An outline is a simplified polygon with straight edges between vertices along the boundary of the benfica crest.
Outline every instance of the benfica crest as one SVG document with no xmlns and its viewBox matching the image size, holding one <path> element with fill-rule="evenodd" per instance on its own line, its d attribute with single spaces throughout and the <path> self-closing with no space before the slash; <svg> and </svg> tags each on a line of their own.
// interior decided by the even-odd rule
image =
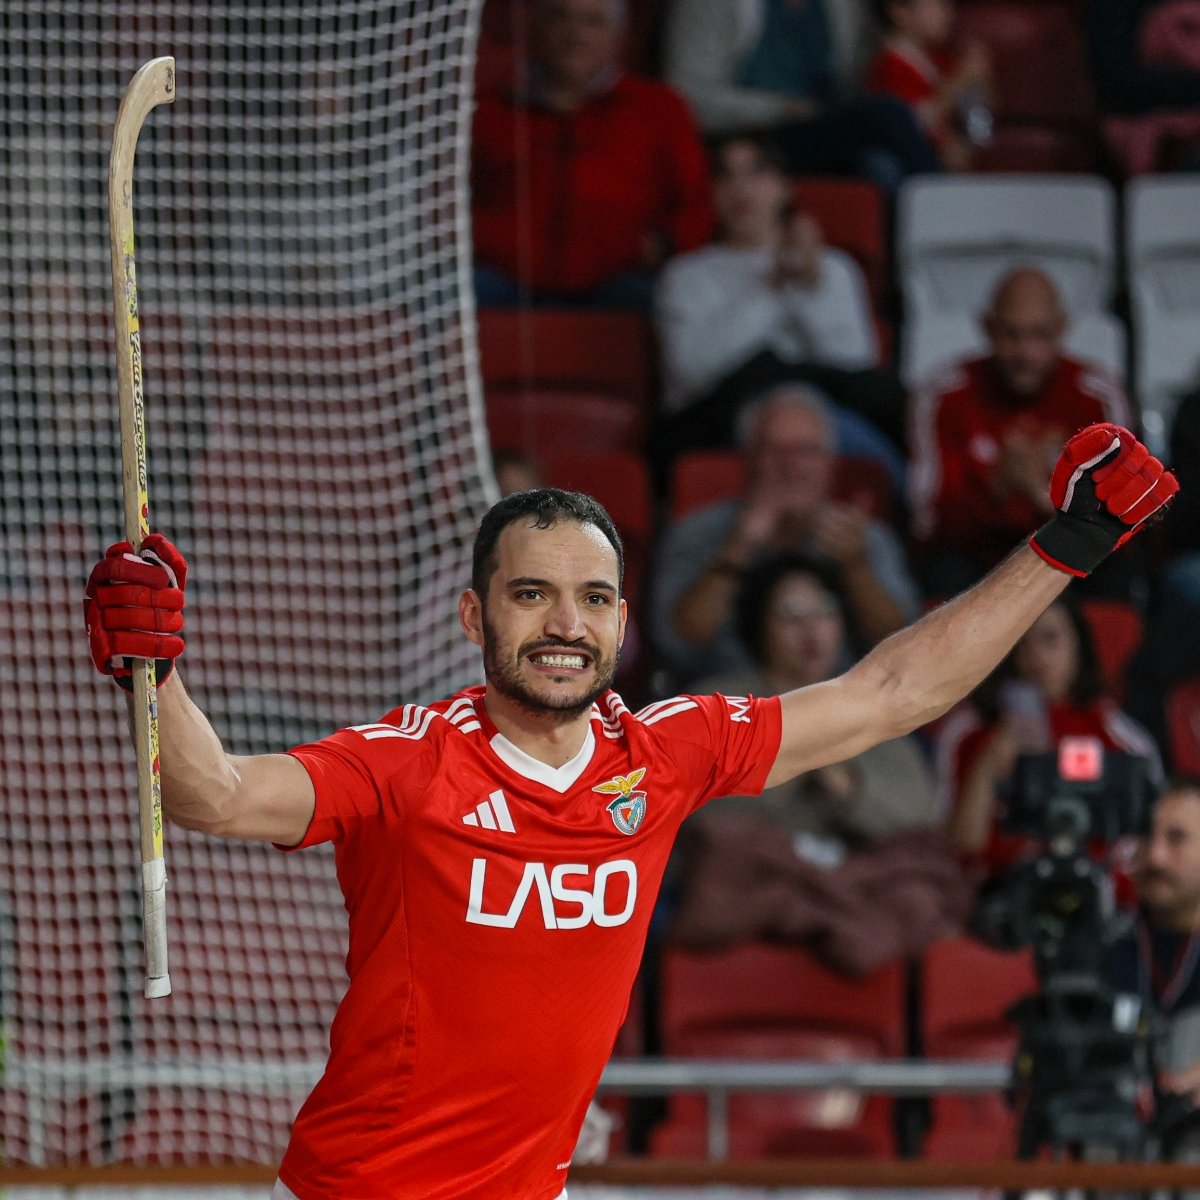
<svg viewBox="0 0 1200 1200">
<path fill-rule="evenodd" d="M 640 828 L 646 813 L 646 792 L 634 790 L 646 773 L 646 768 L 638 768 L 626 776 L 618 776 L 593 788 L 594 792 L 615 797 L 606 807 L 617 829 L 623 834 L 632 835 Z"/>
</svg>

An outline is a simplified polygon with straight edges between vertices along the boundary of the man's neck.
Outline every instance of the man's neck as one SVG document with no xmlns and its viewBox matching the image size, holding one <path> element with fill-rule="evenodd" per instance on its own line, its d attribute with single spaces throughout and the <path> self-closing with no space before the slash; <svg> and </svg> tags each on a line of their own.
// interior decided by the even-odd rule
<svg viewBox="0 0 1200 1200">
<path fill-rule="evenodd" d="M 485 691 L 484 703 L 488 716 L 500 734 L 531 757 L 551 767 L 559 767 L 573 759 L 583 746 L 589 729 L 591 716 L 590 708 L 577 715 L 551 711 L 533 711 L 497 691 L 489 684 Z"/>
</svg>

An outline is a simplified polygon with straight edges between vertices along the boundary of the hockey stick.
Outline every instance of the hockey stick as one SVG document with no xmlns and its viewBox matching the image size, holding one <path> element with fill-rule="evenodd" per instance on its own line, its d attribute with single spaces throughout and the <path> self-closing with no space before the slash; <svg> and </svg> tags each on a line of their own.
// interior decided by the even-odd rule
<svg viewBox="0 0 1200 1200">
<path fill-rule="evenodd" d="M 122 453 L 124 536 L 137 549 L 150 531 L 142 365 L 135 268 L 132 199 L 132 170 L 138 137 L 150 109 L 175 100 L 175 58 L 161 56 L 144 64 L 135 74 L 123 98 L 114 128 L 109 177 L 109 217 Z M 166 889 L 160 778 L 155 663 L 152 659 L 133 659 L 133 709 L 137 767 L 143 909 L 143 933 L 146 971 L 145 995 L 150 998 L 166 996 L 171 990 L 167 964 Z"/>
</svg>

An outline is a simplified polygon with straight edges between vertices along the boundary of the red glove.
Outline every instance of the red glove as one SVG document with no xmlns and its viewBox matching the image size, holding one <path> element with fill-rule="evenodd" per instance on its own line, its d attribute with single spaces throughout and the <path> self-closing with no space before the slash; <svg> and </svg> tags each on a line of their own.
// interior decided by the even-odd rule
<svg viewBox="0 0 1200 1200">
<path fill-rule="evenodd" d="M 1052 474 L 1048 495 L 1058 512 L 1029 539 L 1034 550 L 1053 567 L 1080 578 L 1087 575 L 1110 553 L 1144 527 L 1152 517 L 1161 516 L 1179 488 L 1177 480 L 1128 430 L 1109 423 L 1088 426 L 1068 441 Z"/>
<path fill-rule="evenodd" d="M 157 659 L 157 682 L 161 686 L 184 648 L 182 615 L 187 565 L 177 548 L 161 534 L 151 533 L 144 541 L 140 554 L 133 554 L 130 542 L 111 545 L 89 576 L 83 603 L 93 663 L 102 674 L 111 675 L 127 692 L 132 690 L 132 657 Z"/>
</svg>

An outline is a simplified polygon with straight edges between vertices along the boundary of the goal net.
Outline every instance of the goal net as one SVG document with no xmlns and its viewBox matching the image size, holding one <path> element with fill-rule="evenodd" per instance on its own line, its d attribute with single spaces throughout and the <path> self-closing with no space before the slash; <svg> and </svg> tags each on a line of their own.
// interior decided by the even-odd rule
<svg viewBox="0 0 1200 1200">
<path fill-rule="evenodd" d="M 111 326 L 106 187 L 111 129 L 124 88 L 141 62 L 166 53 L 177 58 L 178 102 L 152 112 L 141 135 L 134 178 L 153 525 L 176 540 L 190 562 L 188 647 L 181 670 L 232 751 L 274 751 L 476 680 L 477 655 L 456 630 L 455 599 L 468 577 L 470 538 L 491 494 L 470 300 L 467 165 L 472 63 L 481 0 L 92 0 L 4 0 L 0 155 L 6 165 L 0 287 L 7 332 L 1 340 L 0 677 L 0 1023 L 0 1163 L 276 1161 L 295 1110 L 322 1065 L 328 1021 L 344 986 L 344 913 L 330 854 L 317 850 L 286 858 L 267 848 L 167 831 L 172 997 L 142 999 L 135 776 L 122 701 L 89 665 L 79 603 L 88 566 L 121 529 L 119 436 Z"/>
</svg>

